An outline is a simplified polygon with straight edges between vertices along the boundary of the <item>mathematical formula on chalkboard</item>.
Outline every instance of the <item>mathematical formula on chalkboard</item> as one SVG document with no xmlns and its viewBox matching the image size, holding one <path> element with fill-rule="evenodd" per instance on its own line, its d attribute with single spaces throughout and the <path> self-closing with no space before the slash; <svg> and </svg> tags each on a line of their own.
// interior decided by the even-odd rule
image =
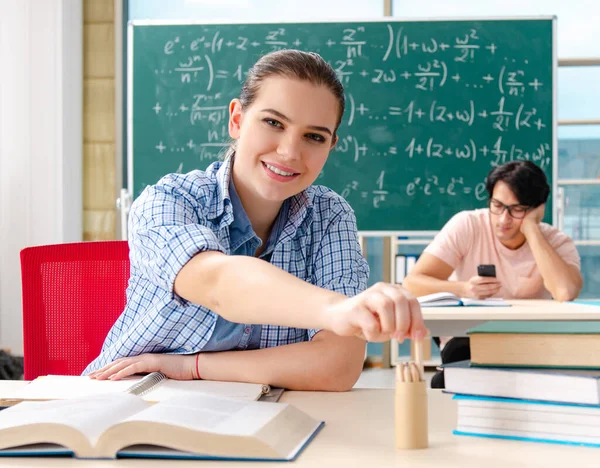
<svg viewBox="0 0 600 468">
<path fill-rule="evenodd" d="M 230 143 L 228 132 L 228 103 L 237 96 L 248 70 L 261 54 L 275 49 L 296 48 L 318 52 L 332 65 L 346 89 L 346 112 L 338 133 L 340 138 L 316 183 L 329 186 L 348 199 L 356 212 L 360 229 L 387 229 L 385 223 L 374 218 L 412 219 L 417 229 L 436 228 L 412 206 L 441 206 L 440 218 L 432 222 L 437 226 L 459 209 L 479 206 L 486 199 L 484 179 L 491 168 L 513 160 L 530 160 L 540 165 L 551 179 L 554 145 L 552 20 L 503 21 L 329 23 L 294 23 L 282 25 L 196 25 L 134 26 L 132 84 L 134 195 L 166 173 L 202 169 L 215 160 Z"/>
</svg>

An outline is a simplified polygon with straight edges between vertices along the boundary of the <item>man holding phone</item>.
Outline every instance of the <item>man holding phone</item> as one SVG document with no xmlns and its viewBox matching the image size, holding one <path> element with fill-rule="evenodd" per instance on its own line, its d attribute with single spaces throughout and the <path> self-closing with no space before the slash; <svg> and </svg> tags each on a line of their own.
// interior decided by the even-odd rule
<svg viewBox="0 0 600 468">
<path fill-rule="evenodd" d="M 451 218 L 420 257 L 403 282 L 403 286 L 417 296 L 440 292 L 450 292 L 460 297 L 478 298 L 501 297 L 506 299 L 529 298 L 568 301 L 577 297 L 583 284 L 580 268 L 580 257 L 572 240 L 553 226 L 542 222 L 546 201 L 550 191 L 544 172 L 534 163 L 527 161 L 514 161 L 495 168 L 488 174 L 486 188 L 489 196 L 488 208 L 460 212 Z M 484 276 L 477 273 L 477 265 L 495 265 L 495 276 Z"/>
<path fill-rule="evenodd" d="M 488 174 L 486 188 L 489 196 L 488 208 L 461 212 L 452 217 L 426 249 L 403 282 L 403 286 L 417 296 L 440 292 L 450 292 L 460 297 L 478 298 L 499 297 L 506 299 L 554 299 L 560 301 L 568 301 L 577 297 L 583 284 L 580 268 L 580 257 L 572 240 L 553 226 L 542 222 L 546 202 L 550 191 L 545 174 L 537 165 L 528 161 L 514 161 L 495 168 Z M 490 269 L 489 264 L 494 266 L 493 276 Z"/>
<path fill-rule="evenodd" d="M 485 277 L 496 277 L 495 266 L 495 265 L 491 264 L 493 265 L 478 265 L 477 270 L 478 276 Z"/>
</svg>

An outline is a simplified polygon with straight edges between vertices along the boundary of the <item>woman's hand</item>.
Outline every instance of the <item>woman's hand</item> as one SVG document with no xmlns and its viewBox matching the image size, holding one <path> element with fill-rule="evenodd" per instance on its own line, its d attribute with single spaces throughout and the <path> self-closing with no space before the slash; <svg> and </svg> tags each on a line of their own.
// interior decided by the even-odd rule
<svg viewBox="0 0 600 468">
<path fill-rule="evenodd" d="M 196 355 L 152 354 L 149 353 L 131 357 L 121 358 L 89 374 L 89 378 L 103 380 L 107 379 L 114 380 L 118 380 L 139 373 L 148 373 L 157 371 L 161 372 L 171 379 L 178 380 L 191 380 L 199 378 L 196 372 Z"/>
<path fill-rule="evenodd" d="M 330 324 L 330 330 L 341 336 L 356 336 L 369 341 L 376 342 L 389 341 L 392 337 L 401 341 L 407 338 L 422 339 L 427 333 L 423 320 L 419 303 L 413 295 L 398 285 L 383 283 L 378 283 L 357 295 L 337 302 L 326 309 L 327 318 Z"/>
</svg>

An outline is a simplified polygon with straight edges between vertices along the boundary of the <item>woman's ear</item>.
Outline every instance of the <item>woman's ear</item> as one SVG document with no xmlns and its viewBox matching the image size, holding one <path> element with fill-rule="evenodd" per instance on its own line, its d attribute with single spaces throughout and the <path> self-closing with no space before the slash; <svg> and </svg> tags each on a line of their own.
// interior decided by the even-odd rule
<svg viewBox="0 0 600 468">
<path fill-rule="evenodd" d="M 229 109 L 229 124 L 228 128 L 230 137 L 234 139 L 239 139 L 241 130 L 242 110 L 242 105 L 239 99 L 234 99 L 230 102 Z"/>
</svg>

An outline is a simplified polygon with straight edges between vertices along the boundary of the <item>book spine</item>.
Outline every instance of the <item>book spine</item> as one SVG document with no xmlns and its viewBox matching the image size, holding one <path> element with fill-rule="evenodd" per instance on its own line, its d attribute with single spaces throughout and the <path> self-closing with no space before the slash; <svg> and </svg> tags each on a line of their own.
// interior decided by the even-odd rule
<svg viewBox="0 0 600 468">
<path fill-rule="evenodd" d="M 406 274 L 406 255 L 396 255 L 395 260 L 395 277 L 394 279 L 396 284 L 402 284 L 405 278 Z"/>
</svg>

